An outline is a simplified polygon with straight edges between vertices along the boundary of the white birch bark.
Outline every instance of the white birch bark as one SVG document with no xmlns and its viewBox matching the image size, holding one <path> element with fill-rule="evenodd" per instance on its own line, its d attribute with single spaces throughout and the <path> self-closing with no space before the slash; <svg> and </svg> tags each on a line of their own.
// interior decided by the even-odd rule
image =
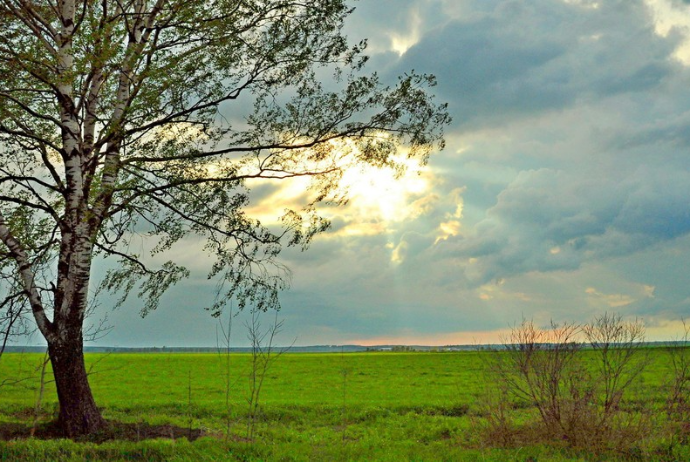
<svg viewBox="0 0 690 462">
<path fill-rule="evenodd" d="M 35 283 L 35 275 L 33 271 L 27 254 L 20 242 L 14 237 L 9 228 L 2 213 L 0 213 L 0 239 L 10 251 L 11 255 L 17 263 L 18 271 L 24 290 L 28 296 L 29 302 L 37 324 L 38 328 L 48 341 L 55 340 L 55 335 L 53 325 L 46 315 L 41 298 Z"/>
</svg>

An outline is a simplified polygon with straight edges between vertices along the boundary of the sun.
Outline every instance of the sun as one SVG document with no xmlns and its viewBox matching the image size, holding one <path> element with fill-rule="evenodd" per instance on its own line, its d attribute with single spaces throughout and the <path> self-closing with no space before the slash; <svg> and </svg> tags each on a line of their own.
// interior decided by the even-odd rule
<svg viewBox="0 0 690 462">
<path fill-rule="evenodd" d="M 368 220 L 382 220 L 388 222 L 394 222 L 403 221 L 409 214 L 410 199 L 414 196 L 420 195 L 429 188 L 427 177 L 423 175 L 422 168 L 417 161 L 405 159 L 395 159 L 404 166 L 404 171 L 399 175 L 391 168 L 381 168 L 367 165 L 351 168 L 344 173 L 341 182 L 341 186 L 348 191 L 350 202 L 348 207 L 352 213 L 356 213 L 362 218 Z"/>
<path fill-rule="evenodd" d="M 358 146 L 351 140 L 332 140 L 333 158 L 338 160 L 342 174 L 338 179 L 338 184 L 333 194 L 334 202 L 327 200 L 317 205 L 317 213 L 335 224 L 327 234 L 332 237 L 387 234 L 398 228 L 397 224 L 418 217 L 426 206 L 421 199 L 431 191 L 432 176 L 425 164 L 412 157 L 402 148 L 390 158 L 392 167 L 381 167 L 362 162 L 359 158 Z M 277 180 L 257 196 L 258 200 L 247 209 L 248 215 L 270 225 L 277 224 L 286 210 L 297 210 L 314 200 L 316 190 L 312 188 L 312 178 L 306 176 L 283 182 Z M 252 189 L 261 185 L 259 181 L 250 180 L 246 183 Z M 339 203 L 341 198 L 347 198 L 346 203 Z"/>
</svg>

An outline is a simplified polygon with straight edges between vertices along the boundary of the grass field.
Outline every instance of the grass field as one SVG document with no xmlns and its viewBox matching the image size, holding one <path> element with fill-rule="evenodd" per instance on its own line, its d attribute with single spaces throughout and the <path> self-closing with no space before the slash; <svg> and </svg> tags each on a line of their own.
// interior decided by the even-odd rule
<svg viewBox="0 0 690 462">
<path fill-rule="evenodd" d="M 661 409 L 665 401 L 663 385 L 668 361 L 660 349 L 643 377 L 644 391 L 638 395 L 647 409 L 659 413 L 656 429 L 631 448 L 597 453 L 553 443 L 501 448 L 486 438 L 484 406 L 487 384 L 482 357 L 486 352 L 439 353 L 283 354 L 269 368 L 260 397 L 261 411 L 254 423 L 255 440 L 248 439 L 250 385 L 247 377 L 251 369 L 250 354 L 232 354 L 228 357 L 212 354 L 87 354 L 95 397 L 107 419 L 140 424 L 170 424 L 187 429 L 201 429 L 207 435 L 193 441 L 163 439 L 135 441 L 110 441 L 100 444 L 62 440 L 28 439 L 0 442 L 0 460 L 396 460 L 548 461 L 553 460 L 690 460 L 688 445 L 664 425 Z M 27 377 L 27 381 L 0 386 L 0 421 L 5 425 L 33 425 L 42 354 L 5 354 L 0 362 L 0 380 Z M 49 421 L 57 407 L 53 384 L 47 383 L 40 416 Z M 528 419 L 535 409 L 517 408 L 513 412 Z M 229 358 L 230 370 L 225 369 Z"/>
</svg>

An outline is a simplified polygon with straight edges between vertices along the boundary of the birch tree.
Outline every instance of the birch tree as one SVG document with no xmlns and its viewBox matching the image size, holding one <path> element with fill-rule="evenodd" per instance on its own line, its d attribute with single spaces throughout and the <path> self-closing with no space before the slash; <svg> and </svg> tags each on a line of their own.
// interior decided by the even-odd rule
<svg viewBox="0 0 690 462">
<path fill-rule="evenodd" d="M 83 358 L 84 320 L 88 302 L 97 286 L 119 294 L 121 303 L 132 290 L 142 301 L 142 313 L 155 309 L 164 291 L 190 273 L 173 258 L 154 267 L 149 257 L 131 252 L 133 236 L 145 235 L 156 255 L 164 255 L 185 236 L 205 238 L 205 249 L 213 258 L 208 275 L 221 281 L 215 313 L 229 297 L 263 310 L 278 306 L 278 292 L 286 285 L 277 256 L 285 246 L 306 244 L 329 224 L 317 215 L 319 202 L 340 203 L 346 198 L 337 187 L 343 171 L 356 165 L 396 166 L 396 155 L 403 145 L 408 155 L 424 162 L 431 151 L 442 146 L 442 130 L 449 120 L 445 106 L 435 103 L 427 90 L 434 78 L 410 72 L 388 87 L 374 74 L 365 73 L 364 42 L 350 46 L 342 33 L 343 22 L 352 10 L 344 0 L 207 0 L 0 0 L 0 272 L 3 279 L 16 281 L 9 296 L 15 306 L 24 305 L 47 342 L 59 400 L 58 424 L 70 438 L 98 431 L 105 425 L 90 390 Z M 251 186 L 261 182 L 289 181 L 298 177 L 310 177 L 311 201 L 303 207 L 285 211 L 280 228 L 265 226 L 247 213 Z M 93 263 L 107 258 L 112 268 L 103 281 L 92 280 Z"/>
</svg>

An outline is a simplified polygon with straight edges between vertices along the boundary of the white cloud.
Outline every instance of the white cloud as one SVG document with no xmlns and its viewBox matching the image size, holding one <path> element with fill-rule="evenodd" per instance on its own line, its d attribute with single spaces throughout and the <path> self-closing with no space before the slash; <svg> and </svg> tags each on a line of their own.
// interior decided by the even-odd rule
<svg viewBox="0 0 690 462">
<path fill-rule="evenodd" d="M 674 57 L 686 66 L 690 66 L 690 9 L 686 3 L 681 3 L 671 0 L 645 0 L 653 14 L 655 26 L 655 30 L 661 37 L 666 37 L 673 33 L 680 35 L 681 38 L 677 47 L 674 52 Z"/>
</svg>

